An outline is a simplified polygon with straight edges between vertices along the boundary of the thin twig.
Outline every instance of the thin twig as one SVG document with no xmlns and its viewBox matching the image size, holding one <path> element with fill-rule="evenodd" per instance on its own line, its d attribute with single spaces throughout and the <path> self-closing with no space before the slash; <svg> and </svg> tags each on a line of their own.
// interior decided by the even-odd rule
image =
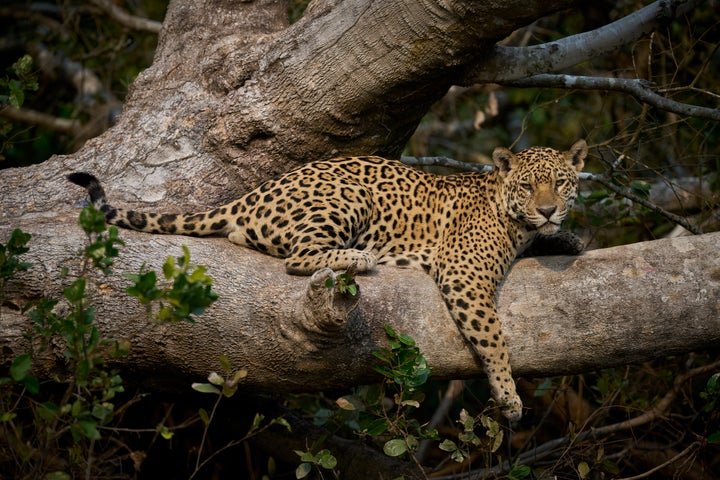
<svg viewBox="0 0 720 480">
<path fill-rule="evenodd" d="M 92 3 L 98 7 L 114 20 L 124 26 L 134 30 L 145 31 L 152 33 L 158 34 L 162 27 L 162 23 L 145 18 L 134 16 L 116 5 L 109 0 L 91 0 Z"/>
<path fill-rule="evenodd" d="M 552 440 L 518 456 L 511 465 L 510 461 L 488 468 L 476 470 L 459 475 L 453 475 L 438 477 L 433 480 L 467 480 L 484 478 L 488 476 L 506 473 L 516 464 L 521 465 L 528 465 L 550 455 L 556 449 L 567 444 L 577 444 L 590 437 L 595 438 L 626 430 L 632 429 L 650 422 L 665 415 L 676 398 L 684 384 L 693 377 L 714 371 L 720 368 L 720 360 L 709 364 L 696 368 L 676 377 L 672 387 L 668 393 L 651 408 L 643 413 L 626 421 L 580 432 L 572 437 L 563 437 Z"/>
<path fill-rule="evenodd" d="M 620 195 L 634 202 L 642 205 L 652 211 L 683 227 L 694 234 L 698 235 L 703 233 L 700 228 L 692 224 L 685 218 L 670 212 L 629 191 L 614 184 L 613 182 L 603 175 L 585 173 L 580 177 L 600 183 L 607 188 Z"/>
<path fill-rule="evenodd" d="M 403 156 L 399 160 L 407 165 L 416 166 L 437 166 L 441 167 L 454 168 L 459 170 L 480 173 L 486 172 L 492 170 L 494 167 L 490 165 L 484 165 L 475 163 L 459 161 L 445 156 L 422 157 L 408 156 Z"/>
<path fill-rule="evenodd" d="M 700 446 L 701 444 L 698 440 L 689 445 L 686 449 L 681 452 L 665 462 L 641 474 L 635 476 L 622 478 L 617 480 L 637 480 L 649 477 L 649 476 L 671 464 L 690 453 L 691 450 Z"/>
<path fill-rule="evenodd" d="M 658 94 L 652 90 L 653 83 L 640 79 L 626 79 L 606 77 L 596 77 L 559 74 L 538 74 L 527 78 L 503 82 L 503 85 L 526 88 L 531 87 L 538 87 L 589 90 L 617 91 L 629 94 L 642 102 L 663 110 L 686 116 L 714 120 L 720 120 L 720 109 L 704 107 L 678 102 Z"/>
<path fill-rule="evenodd" d="M 677 224 L 696 235 L 703 234 L 702 230 L 698 227 L 692 224 L 685 218 L 670 212 L 627 190 L 616 185 L 604 175 L 582 172 L 579 176 L 581 180 L 589 180 L 597 182 L 616 193 L 630 200 L 643 206 Z M 442 156 L 434 157 L 425 157 L 403 156 L 400 160 L 407 165 L 418 166 L 438 166 L 454 168 L 460 170 L 480 173 L 492 170 L 495 167 L 488 165 L 483 165 L 455 160 L 451 158 Z"/>
<path fill-rule="evenodd" d="M 455 400 L 462 391 L 465 383 L 461 380 L 452 380 L 448 383 L 448 387 L 439 405 L 427 426 L 427 430 L 431 430 L 437 427 L 447 415 Z M 432 444 L 430 440 L 425 439 L 420 442 L 420 445 L 415 455 L 419 462 L 423 463 L 427 455 Z"/>
</svg>

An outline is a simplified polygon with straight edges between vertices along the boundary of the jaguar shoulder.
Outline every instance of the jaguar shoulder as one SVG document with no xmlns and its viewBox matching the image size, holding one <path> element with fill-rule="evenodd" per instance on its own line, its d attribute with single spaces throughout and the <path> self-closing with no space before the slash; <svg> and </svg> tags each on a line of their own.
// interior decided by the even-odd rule
<svg viewBox="0 0 720 480">
<path fill-rule="evenodd" d="M 310 163 L 274 178 L 231 203 L 204 212 L 184 214 L 148 213 L 118 208 L 109 203 L 98 180 L 88 173 L 72 173 L 68 180 L 86 188 L 94 205 L 105 213 L 108 223 L 145 232 L 200 236 L 224 233 L 231 242 L 283 258 L 289 274 L 309 275 L 326 266 L 339 271 L 353 265 L 360 272 L 373 270 L 378 263 L 423 269 L 433 277 L 458 327 L 483 363 L 493 395 L 508 419 L 520 419 L 522 407 L 512 378 L 507 349 L 495 308 L 495 290 L 514 259 L 538 236 L 554 236 L 576 198 L 578 181 L 587 153 L 586 141 L 580 139 L 566 152 L 538 146 L 515 153 L 500 147 L 492 153 L 496 168 L 490 172 L 439 176 L 427 174 L 396 161 L 373 156 L 340 158 Z"/>
</svg>

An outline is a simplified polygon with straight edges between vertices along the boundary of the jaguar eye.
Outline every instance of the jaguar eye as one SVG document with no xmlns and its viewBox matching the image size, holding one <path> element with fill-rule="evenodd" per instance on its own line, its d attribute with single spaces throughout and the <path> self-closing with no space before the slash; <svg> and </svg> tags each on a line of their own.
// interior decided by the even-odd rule
<svg viewBox="0 0 720 480">
<path fill-rule="evenodd" d="M 568 183 L 568 180 L 566 179 L 560 179 L 556 181 L 555 188 L 558 191 L 565 187 Z"/>
<path fill-rule="evenodd" d="M 533 187 L 530 183 L 522 182 L 521 184 L 520 182 L 520 187 L 525 190 L 529 192 L 531 192 L 533 191 Z"/>
</svg>

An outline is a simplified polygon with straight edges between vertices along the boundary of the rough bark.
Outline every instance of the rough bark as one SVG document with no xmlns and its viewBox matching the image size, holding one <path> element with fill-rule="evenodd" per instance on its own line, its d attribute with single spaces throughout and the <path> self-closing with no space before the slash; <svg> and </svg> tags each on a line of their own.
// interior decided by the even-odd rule
<svg viewBox="0 0 720 480">
<path fill-rule="evenodd" d="M 272 391 L 320 390 L 369 382 L 375 358 L 370 353 L 386 344 L 384 322 L 416 339 L 438 378 L 478 377 L 483 373 L 452 322 L 432 280 L 425 273 L 382 267 L 373 275 L 358 277 L 361 293 L 359 304 L 332 297 L 320 278 L 286 276 L 282 261 L 229 244 L 227 240 L 161 236 L 122 231 L 127 244 L 113 276 L 96 278 L 101 286 L 96 293 L 99 326 L 106 335 L 131 341 L 133 353 L 122 361 L 124 368 L 154 382 L 184 386 L 217 368 L 220 355 L 227 355 L 234 367 L 249 369 L 244 385 L 251 390 Z M 579 372 L 716 346 L 720 340 L 720 259 L 716 254 L 720 233 L 590 251 L 578 257 L 543 257 L 520 260 L 511 270 L 498 298 L 499 312 L 508 339 L 512 366 L 517 375 L 546 375 Z M 128 283 L 118 272 L 136 272 L 144 260 L 152 268 L 160 269 L 167 254 L 179 254 L 184 243 L 190 247 L 194 262 L 207 265 L 221 299 L 195 324 L 160 325 L 147 322 L 144 309 L 122 292 Z M 30 321 L 7 301 L 21 307 L 23 301 L 43 295 L 59 297 L 58 273 L 63 266 L 77 274 L 77 247 L 84 239 L 79 227 L 71 220 L 51 232 L 40 224 L 29 230 L 34 236 L 28 256 L 35 267 L 11 284 L 2 315 L 0 346 L 5 355 L 25 351 Z M 48 375 L 62 368 L 61 346 L 57 345 L 41 366 Z M 1 227 L 0 237 L 6 238 L 10 229 Z"/>
<path fill-rule="evenodd" d="M 4 240 L 15 226 L 34 234 L 29 260 L 36 266 L 13 283 L 2 312 L 2 360 L 25 349 L 24 336 L 29 321 L 15 308 L 42 295 L 60 297 L 60 268 L 78 272 L 76 251 L 83 240 L 71 206 L 81 195 L 62 178 L 68 171 L 90 170 L 103 180 L 114 203 L 149 209 L 188 210 L 226 202 L 275 173 L 305 160 L 352 153 L 396 155 L 428 106 L 493 51 L 492 46 L 516 28 L 570 4 L 569 0 L 546 1 L 462 2 L 458 0 L 314 2 L 304 18 L 290 27 L 285 20 L 285 3 L 276 1 L 176 0 L 171 3 L 160 37 L 155 63 L 135 81 L 118 125 L 73 155 L 54 158 L 42 165 L 0 172 L 0 237 Z M 157 382 L 202 378 L 216 366 L 220 354 L 249 369 L 248 388 L 277 391 L 349 385 L 368 380 L 373 351 L 385 342 L 382 324 L 387 322 L 417 339 L 440 378 L 476 376 L 481 371 L 453 326 L 432 281 L 422 273 L 387 269 L 361 279 L 362 298 L 348 320 L 344 309 L 327 311 L 328 324 L 318 325 L 315 304 L 308 304 L 308 278 L 287 277 L 280 261 L 234 247 L 224 240 L 165 237 L 123 232 L 128 245 L 115 271 L 136 272 L 143 263 L 159 269 L 166 256 L 180 254 L 180 244 L 189 245 L 196 263 L 208 265 L 221 299 L 196 325 L 148 325 L 141 307 L 123 296 L 124 280 L 118 275 L 102 280 L 97 296 L 99 322 L 104 334 L 130 339 L 134 350 L 123 366 Z M 600 367 L 709 346 L 718 339 L 716 234 L 707 236 L 591 253 L 577 259 L 523 260 L 514 268 L 500 297 L 500 309 L 510 341 L 513 366 L 517 374 L 549 374 Z M 47 374 L 63 366 L 57 349 L 48 355 L 43 366 Z"/>
</svg>

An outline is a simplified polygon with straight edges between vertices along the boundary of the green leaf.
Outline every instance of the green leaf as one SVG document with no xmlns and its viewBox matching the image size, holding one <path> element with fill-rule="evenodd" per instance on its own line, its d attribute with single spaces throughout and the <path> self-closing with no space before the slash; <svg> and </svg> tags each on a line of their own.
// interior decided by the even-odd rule
<svg viewBox="0 0 720 480">
<path fill-rule="evenodd" d="M 383 450 L 385 454 L 392 457 L 396 457 L 402 455 L 407 451 L 407 447 L 406 443 L 404 439 L 392 439 L 385 443 L 383 447 Z"/>
<path fill-rule="evenodd" d="M 416 344 L 413 338 L 405 334 L 401 334 L 396 338 L 403 344 L 407 346 L 414 347 Z"/>
<path fill-rule="evenodd" d="M 301 463 L 297 468 L 295 472 L 296 479 L 300 479 L 304 478 L 310 474 L 312 470 L 312 464 L 308 463 Z"/>
<path fill-rule="evenodd" d="M 335 468 L 337 464 L 336 458 L 332 455 L 330 451 L 326 449 L 322 449 L 316 456 L 317 464 L 326 469 L 331 470 Z"/>
<path fill-rule="evenodd" d="M 648 199 L 650 194 L 651 186 L 648 182 L 639 180 L 633 181 L 630 185 L 631 191 L 638 196 L 644 199 Z"/>
<path fill-rule="evenodd" d="M 109 402 L 101 402 L 103 403 L 93 405 L 92 416 L 104 423 L 111 418 L 114 411 L 114 405 Z"/>
<path fill-rule="evenodd" d="M 80 278 L 75 281 L 69 286 L 62 291 L 65 297 L 69 302 L 74 303 L 79 301 L 84 298 L 85 294 L 85 289 L 86 283 L 84 278 Z"/>
<path fill-rule="evenodd" d="M 583 479 L 587 478 L 590 472 L 590 468 L 588 464 L 584 461 L 579 463 L 577 467 L 578 473 L 581 479 Z"/>
<path fill-rule="evenodd" d="M 708 436 L 706 441 L 710 444 L 720 444 L 720 431 L 716 431 Z"/>
<path fill-rule="evenodd" d="M 158 425 L 158 430 L 161 436 L 166 440 L 170 440 L 174 437 L 174 432 L 170 431 L 165 425 L 160 425 L 159 427 Z"/>
<path fill-rule="evenodd" d="M 230 372 L 232 369 L 232 367 L 228 358 L 224 355 L 220 355 L 219 362 L 220 360 L 221 367 L 226 374 Z"/>
<path fill-rule="evenodd" d="M 467 454 L 468 453 L 464 451 L 459 449 L 457 450 L 452 452 L 451 455 L 451 459 L 457 463 L 462 463 L 466 458 Z"/>
<path fill-rule="evenodd" d="M 522 465 L 517 465 L 512 467 L 512 468 L 508 474 L 508 478 L 512 480 L 517 480 L 525 478 L 530 475 L 532 471 L 530 467 Z"/>
<path fill-rule="evenodd" d="M 174 276 L 176 270 L 176 266 L 174 257 L 168 256 L 163 266 L 163 273 L 166 279 L 169 280 Z"/>
<path fill-rule="evenodd" d="M 11 422 L 17 417 L 16 413 L 9 412 L 5 412 L 1 414 L 0 415 L 0 423 L 4 423 Z"/>
<path fill-rule="evenodd" d="M 21 354 L 16 357 L 12 362 L 10 369 L 10 374 L 14 381 L 18 382 L 24 380 L 29 373 L 31 369 L 32 365 L 32 360 L 29 354 Z"/>
<path fill-rule="evenodd" d="M 251 431 L 255 430 L 259 427 L 261 423 L 265 418 L 264 414 L 256 413 L 254 417 L 253 422 L 251 427 Z"/>
<path fill-rule="evenodd" d="M 215 372 L 211 372 L 208 377 L 208 380 L 212 385 L 219 386 L 223 385 L 225 383 L 225 379 L 221 376 Z"/>
<path fill-rule="evenodd" d="M 23 77 L 28 75 L 32 73 L 33 65 L 33 60 L 31 55 L 25 54 L 16 61 L 11 67 L 13 72 L 19 77 Z"/>
<path fill-rule="evenodd" d="M 458 449 L 456 444 L 452 440 L 446 439 L 444 441 L 439 444 L 439 448 L 444 451 L 448 452 L 452 452 L 457 450 Z"/>
<path fill-rule="evenodd" d="M 200 415 L 201 420 L 205 426 L 209 425 L 210 421 L 210 418 L 207 412 L 204 408 L 200 408 L 198 411 L 199 417 Z"/>
<path fill-rule="evenodd" d="M 203 383 L 193 383 L 192 388 L 197 391 L 203 393 L 208 393 L 219 394 L 222 392 L 218 388 L 211 384 Z"/>
<path fill-rule="evenodd" d="M 91 204 L 81 210 L 79 217 L 79 224 L 87 235 L 96 234 L 100 234 L 106 230 L 105 214 L 98 210 Z"/>
<path fill-rule="evenodd" d="M 37 377 L 32 375 L 28 375 L 23 379 L 23 383 L 27 391 L 31 394 L 35 395 L 39 393 L 40 389 L 40 383 Z"/>
<path fill-rule="evenodd" d="M 14 255 L 20 255 L 30 250 L 26 246 L 32 236 L 31 234 L 23 232 L 22 230 L 16 228 L 13 231 L 7 245 L 7 249 L 9 254 Z"/>
<path fill-rule="evenodd" d="M 97 422 L 94 420 L 90 420 L 84 419 L 82 420 L 78 420 L 77 424 L 81 431 L 83 435 L 89 439 L 94 440 L 98 440 L 102 437 L 97 429 Z"/>
<path fill-rule="evenodd" d="M 289 432 L 293 431 L 291 426 L 287 420 L 281 417 L 277 417 L 279 418 L 274 419 L 272 423 L 275 424 L 283 426 L 287 429 L 288 433 Z"/>
<path fill-rule="evenodd" d="M 370 436 L 375 437 L 384 434 L 388 430 L 389 426 L 388 422 L 385 418 L 381 417 L 382 418 L 376 418 L 372 420 L 367 422 L 363 422 L 361 425 L 363 432 Z"/>
<path fill-rule="evenodd" d="M 53 421 L 56 417 L 58 413 L 58 406 L 51 402 L 46 402 L 38 406 L 37 411 L 39 417 L 48 422 Z"/>
</svg>

